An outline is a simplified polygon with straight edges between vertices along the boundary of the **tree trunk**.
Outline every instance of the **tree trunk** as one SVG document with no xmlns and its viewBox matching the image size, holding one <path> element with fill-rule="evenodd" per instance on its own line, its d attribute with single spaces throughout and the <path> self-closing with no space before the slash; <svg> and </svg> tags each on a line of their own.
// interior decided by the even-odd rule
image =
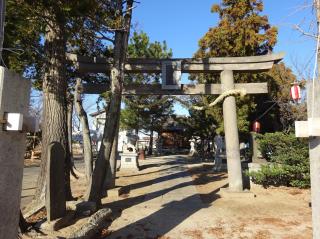
<svg viewBox="0 0 320 239">
<path fill-rule="evenodd" d="M 151 129 L 150 136 L 149 144 L 148 155 L 152 155 L 153 151 L 153 131 L 154 133 L 153 129 Z"/>
<path fill-rule="evenodd" d="M 75 93 L 75 107 L 78 115 L 80 119 L 80 121 L 82 128 L 83 143 L 84 151 L 85 174 L 88 183 L 90 180 L 90 178 L 92 174 L 93 168 L 93 163 L 92 146 L 90 132 L 87 114 L 84 109 L 82 104 L 81 91 L 81 85 L 82 87 L 81 79 L 77 79 Z"/>
<path fill-rule="evenodd" d="M 127 0 L 126 8 L 124 19 L 124 30 L 116 30 L 115 36 L 114 57 L 113 66 L 111 70 L 111 94 L 109 107 L 106 113 L 106 118 L 104 131 L 102 144 L 98 156 L 92 176 L 90 179 L 90 184 L 85 198 L 87 200 L 96 202 L 97 204 L 101 204 L 101 196 L 103 191 L 103 187 L 107 166 L 109 164 L 114 138 L 116 134 L 116 130 L 120 115 L 121 98 L 124 75 L 124 66 L 126 57 L 131 20 L 132 12 L 133 0 Z M 117 0 L 117 7 L 120 18 L 123 14 L 122 0 Z"/>
<path fill-rule="evenodd" d="M 136 149 L 138 149 L 138 145 L 139 133 L 139 128 L 136 128 L 135 131 L 135 135 L 137 140 L 135 141 L 135 145 Z"/>
<path fill-rule="evenodd" d="M 46 179 L 48 147 L 51 142 L 60 142 L 66 153 L 66 158 L 57 159 L 62 161 L 57 163 L 65 164 L 66 190 L 66 198 L 68 199 L 72 198 L 70 184 L 70 173 L 71 163 L 69 154 L 67 120 L 67 102 L 66 98 L 67 90 L 67 82 L 65 72 L 65 48 L 66 44 L 65 35 L 65 21 L 56 17 L 55 22 L 51 22 L 47 26 L 47 30 L 45 36 L 45 52 L 47 61 L 46 63 L 45 76 L 43 82 L 43 112 L 42 135 L 42 144 L 41 167 L 40 174 L 38 178 L 35 196 L 35 203 L 38 204 L 44 203 L 46 184 Z M 53 18 L 55 16 L 49 16 Z"/>
<path fill-rule="evenodd" d="M 107 228 L 110 222 L 112 217 L 112 213 L 111 209 L 107 208 L 103 208 L 98 211 L 91 216 L 90 217 L 87 222 L 82 225 L 81 228 L 72 233 L 73 234 L 67 238 L 71 239 L 85 239 L 100 238 L 102 228 Z"/>
<path fill-rule="evenodd" d="M 86 200 L 95 202 L 100 205 L 101 196 L 103 191 L 103 185 L 106 175 L 107 166 L 109 163 L 111 153 L 116 130 L 117 123 L 120 112 L 117 108 L 120 108 L 121 100 L 121 90 L 117 90 L 111 97 L 111 100 L 108 112 L 106 115 L 106 124 L 104 130 L 103 138 L 101 146 L 99 152 L 98 157 L 96 161 L 94 170 L 90 181 L 88 190 L 86 194 Z M 120 78 L 119 73 L 115 78 Z M 113 72 L 118 70 L 112 69 Z"/>
<path fill-rule="evenodd" d="M 118 149 L 118 142 L 119 126 L 119 122 L 118 122 L 116 134 L 114 138 L 111 155 L 110 158 L 109 164 L 107 165 L 107 169 L 104 182 L 104 189 L 111 189 L 115 187 L 116 173 L 117 167 Z"/>
<path fill-rule="evenodd" d="M 204 161 L 205 156 L 204 145 L 204 140 L 205 139 L 201 138 L 201 161 Z"/>
<path fill-rule="evenodd" d="M 23 216 L 22 212 L 21 211 L 20 209 L 19 225 L 19 226 L 21 233 L 23 233 L 27 232 L 29 225 L 28 223 Z"/>
<path fill-rule="evenodd" d="M 69 149 L 70 159 L 73 166 L 73 160 L 72 143 L 72 130 L 73 132 L 72 124 L 73 108 L 73 102 L 71 99 L 71 102 L 68 102 L 67 120 L 68 136 L 68 141 Z"/>
</svg>

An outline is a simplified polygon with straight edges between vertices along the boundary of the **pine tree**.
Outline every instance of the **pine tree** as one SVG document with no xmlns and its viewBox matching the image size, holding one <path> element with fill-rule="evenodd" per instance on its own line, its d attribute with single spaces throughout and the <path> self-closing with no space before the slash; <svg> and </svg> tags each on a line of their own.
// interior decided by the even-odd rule
<svg viewBox="0 0 320 239">
<path fill-rule="evenodd" d="M 101 197 L 103 190 L 107 166 L 110 160 L 114 143 L 114 139 L 116 134 L 120 118 L 121 97 L 124 80 L 124 67 L 127 56 L 128 42 L 130 33 L 131 23 L 133 4 L 134 0 L 121 1 L 123 0 L 114 1 L 116 6 L 115 17 L 115 34 L 114 39 L 113 62 L 110 77 L 111 81 L 110 100 L 106 114 L 106 118 L 103 136 L 103 139 L 93 173 L 90 179 L 89 186 L 85 196 L 86 200 L 93 201 L 100 205 L 101 202 Z"/>
<path fill-rule="evenodd" d="M 160 133 L 163 124 L 166 118 L 172 113 L 173 101 L 170 97 L 150 95 L 148 96 L 129 96 L 124 99 L 126 106 L 122 112 L 120 128 L 133 129 L 137 132 L 143 130 L 150 133 L 150 137 L 149 154 L 152 154 L 153 135 L 154 131 Z M 146 33 L 142 32 L 138 33 L 134 32 L 128 47 L 128 55 L 132 58 L 153 58 L 160 59 L 172 57 L 172 50 L 167 48 L 166 42 L 161 43 L 156 41 L 152 43 Z M 126 79 L 127 83 L 152 84 L 160 83 L 160 74 L 135 74 L 127 77 Z"/>
<path fill-rule="evenodd" d="M 69 155 L 67 121 L 67 92 L 70 76 L 70 68 L 66 61 L 66 52 L 72 48 L 79 48 L 79 39 L 89 39 L 81 44 L 92 43 L 91 39 L 96 37 L 97 32 L 105 37 L 108 32 L 108 24 L 115 24 L 115 19 L 110 18 L 114 12 L 114 3 L 107 0 L 101 0 L 93 1 L 89 0 L 79 1 L 28 1 L 30 0 L 17 1 L 9 0 L 7 4 L 7 16 L 5 36 L 5 47 L 24 49 L 24 54 L 19 55 L 8 52 L 4 52 L 4 61 L 9 68 L 17 71 L 34 80 L 34 86 L 43 90 L 43 96 L 42 151 L 41 172 L 38 180 L 37 189 L 35 197 L 37 203 L 43 202 L 45 189 L 45 184 L 47 161 L 47 148 L 49 143 L 53 141 L 60 142 L 66 151 L 66 158 L 62 159 L 66 166 L 66 186 L 67 198 L 71 198 L 70 181 L 69 171 L 70 173 L 71 163 Z"/>
</svg>

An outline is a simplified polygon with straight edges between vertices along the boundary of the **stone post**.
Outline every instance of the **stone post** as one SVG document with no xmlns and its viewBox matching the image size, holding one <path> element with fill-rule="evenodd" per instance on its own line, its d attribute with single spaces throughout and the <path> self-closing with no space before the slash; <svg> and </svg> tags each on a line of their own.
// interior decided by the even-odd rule
<svg viewBox="0 0 320 239">
<path fill-rule="evenodd" d="M 240 160 L 240 156 L 239 139 L 237 122 L 236 103 L 234 96 L 229 96 L 224 99 L 223 106 L 224 128 L 225 133 L 226 149 L 227 161 L 229 184 L 229 191 L 238 192 L 243 191 L 242 174 L 241 164 Z M 230 70 L 226 70 L 221 72 L 222 93 L 223 92 L 234 89 L 234 84 L 233 71 Z"/>
<path fill-rule="evenodd" d="M 0 124 L 0 196 L 0 210 L 1 214 L 0 221 L 0 238 L 17 238 L 19 221 L 21 193 L 23 173 L 25 147 L 26 139 L 26 134 L 20 131 L 5 131 L 6 124 Z M 5 113 L 19 113 L 23 115 L 23 118 L 26 118 L 28 113 L 30 86 L 30 81 L 25 79 L 1 66 L 0 69 L 0 119 L 5 119 Z"/>
<path fill-rule="evenodd" d="M 47 180 L 46 181 L 46 197 L 45 201 L 47 213 L 47 221 L 50 222 L 65 216 L 66 210 L 66 203 L 65 180 L 65 167 L 64 163 L 61 163 L 59 159 L 65 158 L 65 151 L 61 144 L 57 142 L 52 142 L 49 144 L 48 153 Z"/>
<path fill-rule="evenodd" d="M 313 234 L 313 238 L 320 239 L 320 185 L 320 140 L 320 136 L 314 137 L 310 136 L 309 139 L 309 147 L 310 169 L 311 192 L 312 214 Z M 316 122 L 312 122 L 310 118 L 320 119 L 320 80 L 316 79 L 313 83 L 308 84 L 307 100 L 308 100 L 307 104 L 308 110 L 308 120 L 309 124 L 316 124 Z"/>
<path fill-rule="evenodd" d="M 266 160 L 262 158 L 262 156 L 261 152 L 259 148 L 259 145 L 256 138 L 257 137 L 257 133 L 253 132 L 250 132 L 250 146 L 252 154 L 252 163 L 259 163 L 264 164 L 268 162 Z"/>
</svg>

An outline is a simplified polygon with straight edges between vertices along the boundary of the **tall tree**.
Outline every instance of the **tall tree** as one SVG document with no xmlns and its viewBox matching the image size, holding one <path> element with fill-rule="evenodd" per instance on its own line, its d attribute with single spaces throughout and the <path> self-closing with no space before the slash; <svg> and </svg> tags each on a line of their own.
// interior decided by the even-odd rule
<svg viewBox="0 0 320 239">
<path fill-rule="evenodd" d="M 65 159 L 61 162 L 55 162 L 58 163 L 65 163 L 66 195 L 67 198 L 72 198 L 70 184 L 70 174 L 71 164 L 69 152 L 67 121 L 67 97 L 66 60 L 65 55 L 66 57 L 66 18 L 59 8 L 56 5 L 55 8 L 49 9 L 44 9 L 44 11 L 47 22 L 45 37 L 45 47 L 44 45 L 46 60 L 45 68 L 45 73 L 42 86 L 43 92 L 43 116 L 42 139 L 42 150 L 41 173 L 37 183 L 36 198 L 42 200 L 45 193 L 46 172 L 48 152 L 47 153 L 48 145 L 52 142 L 60 142 L 66 153 Z"/>
<path fill-rule="evenodd" d="M 70 40 L 69 39 L 68 51 L 76 54 L 91 57 L 112 57 L 112 46 L 113 42 L 112 35 L 112 31 L 109 31 L 107 24 L 111 24 L 115 20 L 113 15 L 115 10 L 115 4 L 105 6 L 100 8 L 107 11 L 106 15 L 99 16 L 100 12 L 98 12 L 98 16 L 96 20 L 89 20 L 84 16 L 80 16 L 80 20 L 75 21 L 77 30 Z M 82 82 L 88 82 L 97 84 L 101 83 L 110 84 L 110 77 L 106 74 L 82 74 L 76 71 L 71 71 L 68 77 L 70 82 L 69 84 L 69 88 L 74 97 L 75 108 L 80 121 L 83 141 L 83 154 L 85 165 L 85 175 L 88 183 L 89 182 L 93 169 L 93 162 L 92 143 L 87 114 L 84 109 L 83 104 L 85 97 L 82 93 Z M 84 24 L 80 23 L 84 22 Z"/>
<path fill-rule="evenodd" d="M 211 11 L 218 14 L 220 20 L 217 26 L 210 28 L 208 32 L 199 40 L 199 50 L 195 53 L 194 57 L 198 58 L 215 57 L 229 57 L 246 56 L 261 55 L 270 53 L 275 45 L 277 40 L 277 29 L 269 24 L 267 16 L 260 15 L 263 10 L 263 4 L 262 0 L 241 0 L 237 1 L 231 0 L 222 0 L 221 5 L 215 4 L 212 6 Z M 238 125 L 240 132 L 244 133 L 249 131 L 250 124 L 248 117 L 255 109 L 257 104 L 253 97 L 247 96 L 237 101 Z M 213 108 L 206 110 L 206 114 L 212 116 L 215 120 L 217 124 L 216 132 L 223 132 L 222 112 L 221 105 L 217 105 Z M 235 82 L 259 82 L 264 81 L 265 77 L 263 74 L 235 74 Z M 205 74 L 198 76 L 193 76 L 190 78 L 202 83 L 214 83 L 220 80 L 218 76 L 210 74 Z M 202 98 L 203 100 L 199 102 L 205 105 L 209 102 L 213 101 L 216 97 L 210 96 Z M 262 107 L 268 107 L 263 104 Z"/>
<path fill-rule="evenodd" d="M 82 84 L 81 79 L 77 79 L 77 82 L 75 88 L 74 97 L 75 107 L 78 115 L 80 119 L 80 122 L 82 127 L 83 145 L 83 149 L 84 155 L 83 155 L 85 166 L 85 174 L 87 181 L 88 182 L 89 182 L 93 169 L 93 156 L 91 139 L 89 126 L 87 114 L 84 109 L 83 107 L 81 94 L 81 90 Z"/>
<path fill-rule="evenodd" d="M 129 96 L 124 98 L 125 105 L 125 109 L 122 111 L 120 128 L 130 129 L 134 129 L 137 134 L 139 130 L 143 130 L 150 135 L 149 154 L 152 154 L 153 136 L 155 131 L 159 133 L 166 118 L 172 113 L 173 99 L 169 97 L 155 96 L 149 95 L 151 96 Z M 168 48 L 166 42 L 150 42 L 150 40 L 146 33 L 142 32 L 134 32 L 128 47 L 128 55 L 132 58 L 155 58 L 157 59 L 172 58 L 172 50 Z M 125 78 L 128 83 L 151 84 L 156 84 L 160 82 L 160 74 L 132 74 Z"/>
<path fill-rule="evenodd" d="M 43 64 L 43 45 L 41 41 L 41 33 L 43 33 L 45 28 L 45 21 L 39 21 L 31 16 L 28 5 L 20 1 L 8 0 L 6 2 L 6 10 L 5 29 L 3 51 L 1 65 L 5 66 L 11 70 L 24 75 L 27 79 L 38 79 L 42 77 L 42 73 L 41 69 Z"/>
<path fill-rule="evenodd" d="M 65 77 L 65 66 L 66 28 L 66 19 L 63 13 L 62 3 L 50 1 L 8 1 L 8 16 L 9 26 L 21 35 L 15 39 L 14 32 L 8 30 L 7 41 L 7 46 L 21 47 L 30 42 L 30 46 L 23 49 L 25 53 L 19 56 L 13 54 L 9 54 L 5 57 L 11 68 L 19 70 L 26 75 L 30 75 L 30 71 L 36 74 L 38 81 L 43 77 L 42 87 L 44 91 L 44 100 L 43 105 L 44 109 L 43 134 L 43 143 L 41 173 L 38 182 L 38 186 L 36 192 L 36 198 L 38 202 L 43 201 L 45 189 L 46 167 L 47 147 L 50 142 L 55 141 L 60 142 L 68 153 L 66 102 L 66 89 L 67 85 Z M 71 198 L 71 192 L 69 178 L 69 159 L 68 154 L 62 163 L 66 162 L 66 185 L 67 197 Z M 39 66 L 31 61 L 37 59 L 41 55 Z M 23 59 L 20 64 L 17 64 L 19 58 Z M 27 25 L 25 19 L 31 19 Z M 44 39 L 45 44 L 42 43 Z"/>
<path fill-rule="evenodd" d="M 70 181 L 69 173 L 71 166 L 68 147 L 67 118 L 67 102 L 66 98 L 70 67 L 68 67 L 66 60 L 66 51 L 72 47 L 73 49 L 77 47 L 74 43 L 78 36 L 86 35 L 89 39 L 93 37 L 107 40 L 109 19 L 106 15 L 115 13 L 113 11 L 109 11 L 115 4 L 108 0 L 102 0 L 92 1 L 88 0 L 80 1 L 31 1 L 27 0 L 19 1 L 14 1 L 8 0 L 8 18 L 10 29 L 6 37 L 6 46 L 11 47 L 20 48 L 24 47 L 25 53 L 20 55 L 16 54 L 8 54 L 4 57 L 7 64 L 13 69 L 17 69 L 26 75 L 36 76 L 35 85 L 43 90 L 43 117 L 42 132 L 43 134 L 41 172 L 38 181 L 36 195 L 35 194 L 36 201 L 40 203 L 44 199 L 47 156 L 47 147 L 50 142 L 55 141 L 60 142 L 63 146 L 66 152 L 66 158 L 62 159 L 66 166 L 66 185 L 67 197 L 71 199 Z"/>
<path fill-rule="evenodd" d="M 106 167 L 110 158 L 117 126 L 119 121 L 122 89 L 124 80 L 124 67 L 127 55 L 128 40 L 129 38 L 133 4 L 133 0 L 129 0 L 125 1 L 125 7 L 122 0 L 116 0 L 116 14 L 117 24 L 116 26 L 113 56 L 113 65 L 111 69 L 111 81 L 110 102 L 108 106 L 108 110 L 106 113 L 106 120 L 103 137 L 103 141 L 99 153 L 86 195 L 86 200 L 97 202 L 99 204 L 101 203 L 101 199 L 106 170 Z"/>
</svg>

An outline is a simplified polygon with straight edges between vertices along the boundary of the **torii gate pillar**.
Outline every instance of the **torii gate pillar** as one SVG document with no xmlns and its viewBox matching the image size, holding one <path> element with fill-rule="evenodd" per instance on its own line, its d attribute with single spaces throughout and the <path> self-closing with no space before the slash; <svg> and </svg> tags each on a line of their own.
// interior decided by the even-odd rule
<svg viewBox="0 0 320 239">
<path fill-rule="evenodd" d="M 235 96 L 229 96 L 224 99 L 223 106 L 224 129 L 225 133 L 226 147 L 227 162 L 228 172 L 229 187 L 229 191 L 239 192 L 243 190 L 242 175 L 241 163 L 240 158 L 239 139 L 237 121 L 236 103 Z M 223 92 L 234 89 L 234 82 L 233 71 L 229 70 L 225 70 L 221 72 L 222 93 Z"/>
</svg>

